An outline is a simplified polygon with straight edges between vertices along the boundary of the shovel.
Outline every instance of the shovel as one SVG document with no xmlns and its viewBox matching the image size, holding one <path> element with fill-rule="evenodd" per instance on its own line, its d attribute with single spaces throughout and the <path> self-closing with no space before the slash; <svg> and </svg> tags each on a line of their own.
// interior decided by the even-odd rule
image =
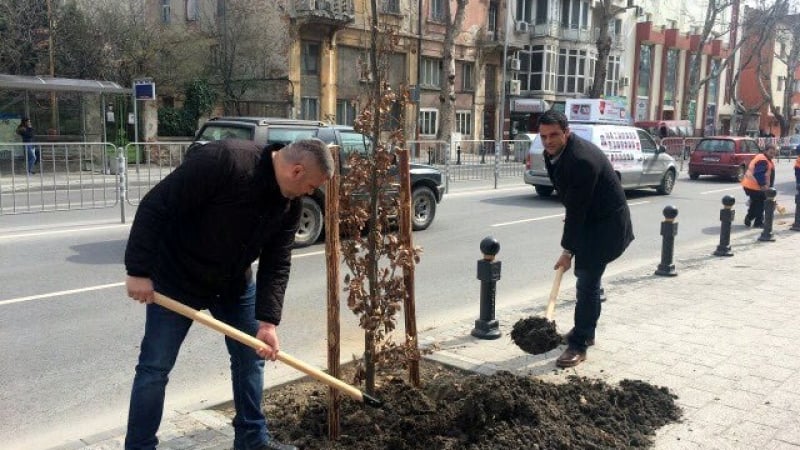
<svg viewBox="0 0 800 450">
<path fill-rule="evenodd" d="M 552 322 L 555 307 L 555 303 L 558 295 L 562 278 L 565 270 L 563 266 L 559 266 L 556 272 L 555 278 L 552 285 L 548 303 L 546 310 L 545 317 L 547 320 Z"/>
<path fill-rule="evenodd" d="M 154 303 L 209 327 L 235 340 L 256 350 L 268 347 L 264 342 L 214 318 L 157 292 L 155 292 L 155 299 Z M 277 359 L 290 366 L 310 376 L 315 379 L 348 395 L 355 400 L 369 406 L 376 407 L 383 406 L 381 401 L 338 379 L 295 358 L 280 350 L 277 355 Z"/>
</svg>

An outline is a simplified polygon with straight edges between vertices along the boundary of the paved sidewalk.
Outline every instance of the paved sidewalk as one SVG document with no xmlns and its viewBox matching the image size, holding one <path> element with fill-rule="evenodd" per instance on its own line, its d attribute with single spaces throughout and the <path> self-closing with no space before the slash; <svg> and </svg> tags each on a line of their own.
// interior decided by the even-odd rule
<svg viewBox="0 0 800 450">
<path fill-rule="evenodd" d="M 556 383 L 573 374 L 598 378 L 614 383 L 625 378 L 639 379 L 671 388 L 684 410 L 684 421 L 659 429 L 655 449 L 800 449 L 800 328 L 798 324 L 800 279 L 794 267 L 800 264 L 800 234 L 788 230 L 785 223 L 776 226 L 776 242 L 757 242 L 758 230 L 749 232 L 733 242 L 734 257 L 724 258 L 709 256 L 714 247 L 688 255 L 676 255 L 677 277 L 654 277 L 652 273 L 658 263 L 605 279 L 607 296 L 597 334 L 597 345 L 589 349 L 587 361 L 572 370 L 557 370 L 553 363 L 564 347 L 536 356 L 524 353 L 509 340 L 510 329 L 519 318 L 543 314 L 547 298 L 539 298 L 527 309 L 502 309 L 503 281 L 498 282 L 498 318 L 504 336 L 491 342 L 470 337 L 473 321 L 462 322 L 421 333 L 422 344 L 437 349 L 430 358 L 484 374 L 505 369 L 521 375 L 533 375 Z M 210 410 L 175 413 L 162 423 L 160 449 L 229 449 L 232 441 L 232 429 L 223 415 Z M 565 276 L 555 318 L 562 333 L 571 328 L 574 299 L 574 276 Z M 123 430 L 113 430 L 58 449 L 122 449 Z"/>
</svg>

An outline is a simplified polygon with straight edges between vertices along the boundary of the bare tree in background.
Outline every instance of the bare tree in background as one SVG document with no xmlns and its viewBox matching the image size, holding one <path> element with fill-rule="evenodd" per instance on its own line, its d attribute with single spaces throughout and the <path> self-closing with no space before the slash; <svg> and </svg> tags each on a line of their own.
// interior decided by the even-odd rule
<svg viewBox="0 0 800 450">
<path fill-rule="evenodd" d="M 629 9 L 636 8 L 635 6 L 627 6 L 623 7 L 614 5 L 612 0 L 601 0 L 593 11 L 593 20 L 598 31 L 596 40 L 597 56 L 597 61 L 595 65 L 593 83 L 588 94 L 589 98 L 599 98 L 605 93 L 605 85 L 607 78 L 608 59 L 613 43 L 613 39 L 610 26 L 612 21 L 621 14 Z M 614 30 L 618 35 L 621 30 Z"/>
<path fill-rule="evenodd" d="M 47 73 L 47 40 L 49 32 L 46 1 L 42 0 L 25 1 L 15 0 L 0 0 L 0 72 L 15 75 L 31 75 Z"/>
<path fill-rule="evenodd" d="M 470 0 L 457 0 L 455 16 L 451 12 L 450 1 L 446 0 L 442 3 L 444 11 L 443 18 L 446 22 L 446 31 L 443 44 L 443 56 L 442 65 L 445 76 L 441 83 L 439 96 L 440 104 L 440 113 L 439 126 L 437 132 L 437 140 L 449 143 L 453 131 L 455 118 L 456 82 L 456 73 L 454 52 L 456 39 L 461 30 L 464 20 L 466 7 Z"/>
</svg>

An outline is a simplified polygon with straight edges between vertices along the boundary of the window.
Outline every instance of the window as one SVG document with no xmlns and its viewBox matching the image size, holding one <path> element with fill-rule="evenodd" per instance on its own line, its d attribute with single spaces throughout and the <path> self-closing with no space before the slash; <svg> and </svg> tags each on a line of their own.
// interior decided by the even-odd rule
<svg viewBox="0 0 800 450">
<path fill-rule="evenodd" d="M 166 24 L 170 24 L 171 15 L 170 0 L 162 0 L 161 13 L 161 17 L 162 23 Z"/>
<path fill-rule="evenodd" d="M 342 125 L 348 125 L 352 126 L 354 122 L 357 112 L 356 107 L 353 101 L 346 99 L 337 99 L 336 108 L 336 123 Z"/>
<path fill-rule="evenodd" d="M 593 63 L 590 65 L 589 57 L 586 50 L 563 49 L 559 49 L 558 64 L 558 78 L 557 91 L 561 93 L 576 94 L 584 94 L 587 88 L 591 86 Z"/>
<path fill-rule="evenodd" d="M 199 9 L 199 4 L 197 0 L 187 0 L 185 5 L 186 13 L 186 21 L 198 21 L 200 16 Z"/>
<path fill-rule="evenodd" d="M 437 134 L 438 124 L 438 110 L 434 109 L 421 109 L 419 115 L 419 121 L 418 126 L 420 135 L 434 136 Z"/>
<path fill-rule="evenodd" d="M 516 21 L 532 23 L 532 11 L 534 0 L 517 0 L 516 5 L 517 6 L 516 11 L 515 17 Z"/>
<path fill-rule="evenodd" d="M 394 131 L 400 128 L 401 122 L 403 117 L 401 104 L 398 100 L 392 103 L 391 107 L 382 124 L 382 131 Z"/>
<path fill-rule="evenodd" d="M 637 95 L 643 97 L 649 97 L 650 89 L 651 65 L 651 52 L 652 48 L 648 45 L 640 45 L 640 59 L 638 69 Z"/>
<path fill-rule="evenodd" d="M 549 20 L 549 12 L 548 8 L 549 0 L 537 0 L 535 14 L 536 19 L 535 22 L 537 24 L 546 24 Z"/>
<path fill-rule="evenodd" d="M 679 49 L 667 49 L 667 58 L 664 87 L 664 106 L 676 106 L 675 98 L 676 94 L 679 56 Z"/>
<path fill-rule="evenodd" d="M 609 55 L 608 59 L 606 77 L 605 96 L 617 96 L 619 92 L 620 68 L 620 61 L 621 57 L 617 55 Z"/>
<path fill-rule="evenodd" d="M 472 112 L 465 110 L 463 111 L 456 111 L 455 116 L 455 132 L 460 133 L 464 137 L 468 137 L 472 135 Z"/>
<path fill-rule="evenodd" d="M 318 99 L 315 97 L 301 97 L 301 109 L 300 113 L 301 119 L 310 120 L 318 120 Z"/>
<path fill-rule="evenodd" d="M 462 91 L 469 92 L 474 91 L 474 64 L 469 62 L 463 62 L 461 68 L 462 66 Z"/>
<path fill-rule="evenodd" d="M 776 91 L 781 91 L 783 90 L 783 86 L 785 81 L 785 77 L 781 76 L 778 76 L 777 78 L 776 87 Z"/>
<path fill-rule="evenodd" d="M 520 82 L 521 90 L 526 91 L 553 91 L 555 84 L 555 51 L 553 46 L 535 45 L 537 46 L 526 46 L 523 50 L 519 51 L 519 55 L 521 62 L 521 69 L 518 75 Z"/>
<path fill-rule="evenodd" d="M 707 86 L 708 92 L 708 97 L 707 104 L 716 104 L 719 94 L 719 80 L 720 64 L 719 60 L 715 59 L 711 61 L 710 73 L 711 77 L 708 82 Z"/>
<path fill-rule="evenodd" d="M 421 63 L 422 67 L 420 85 L 427 87 L 440 87 L 441 71 L 441 60 L 425 57 L 423 57 Z"/>
<path fill-rule="evenodd" d="M 498 6 L 496 2 L 491 2 L 489 5 L 487 23 L 487 31 L 494 32 L 497 28 L 497 20 Z"/>
<path fill-rule="evenodd" d="M 383 0 L 383 12 L 386 13 L 390 13 L 399 14 L 400 11 L 399 6 L 399 0 Z"/>
<path fill-rule="evenodd" d="M 353 131 L 342 131 L 339 135 L 341 143 L 341 150 L 346 154 L 356 152 L 363 156 L 369 155 L 371 148 L 371 142 L 368 137 L 360 133 Z"/>
<path fill-rule="evenodd" d="M 588 29 L 589 25 L 588 21 L 589 5 L 586 0 L 561 0 L 561 24 L 562 28 L 577 29 Z"/>
<path fill-rule="evenodd" d="M 280 143 L 285 145 L 302 139 L 307 139 L 315 137 L 317 133 L 317 128 L 283 128 L 270 126 L 268 133 L 267 144 Z M 252 137 L 248 139 L 253 139 Z"/>
<path fill-rule="evenodd" d="M 654 154 L 656 151 L 657 145 L 650 135 L 644 130 L 637 129 L 638 137 L 640 141 L 641 145 L 642 152 Z"/>
<path fill-rule="evenodd" d="M 445 15 L 444 2 L 450 0 L 430 0 L 430 19 L 434 21 L 445 22 L 446 20 Z"/>
<path fill-rule="evenodd" d="M 319 75 L 319 70 L 320 44 L 316 42 L 302 42 L 302 75 Z"/>
</svg>

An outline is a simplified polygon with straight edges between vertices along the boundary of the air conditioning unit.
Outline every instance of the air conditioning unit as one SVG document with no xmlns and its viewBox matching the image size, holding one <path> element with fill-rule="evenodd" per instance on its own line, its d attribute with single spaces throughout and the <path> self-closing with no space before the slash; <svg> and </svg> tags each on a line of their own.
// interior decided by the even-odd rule
<svg viewBox="0 0 800 450">
<path fill-rule="evenodd" d="M 519 71 L 521 67 L 521 63 L 520 59 L 514 58 L 513 58 L 509 60 L 509 67 L 508 65 L 509 70 L 518 71 Z"/>
<path fill-rule="evenodd" d="M 515 31 L 519 33 L 527 33 L 529 30 L 529 24 L 526 22 L 516 22 L 515 27 Z"/>
<path fill-rule="evenodd" d="M 508 83 L 508 95 L 520 95 L 521 89 L 521 87 L 520 80 L 510 80 Z"/>
</svg>

